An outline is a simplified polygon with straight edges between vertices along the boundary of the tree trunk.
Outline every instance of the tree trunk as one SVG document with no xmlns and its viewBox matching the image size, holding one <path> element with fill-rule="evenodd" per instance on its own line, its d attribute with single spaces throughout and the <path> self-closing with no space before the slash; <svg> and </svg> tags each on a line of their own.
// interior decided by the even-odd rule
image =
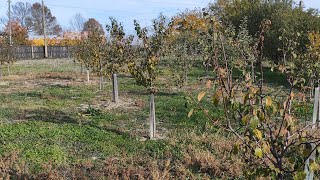
<svg viewBox="0 0 320 180">
<path fill-rule="evenodd" d="M 313 151 L 309 158 L 306 161 L 305 166 L 306 180 L 313 180 L 314 178 L 314 172 L 311 168 L 310 165 L 310 161 L 313 162 L 316 160 L 316 150 L 314 150 L 316 147 L 315 143 L 311 143 L 311 151 Z"/>
<path fill-rule="evenodd" d="M 113 92 L 113 102 L 117 103 L 118 101 L 118 85 L 117 78 L 117 74 L 112 74 L 112 78 Z"/>
<path fill-rule="evenodd" d="M 156 134 L 156 128 L 155 113 L 155 102 L 154 93 L 151 93 L 150 96 L 150 139 L 151 139 L 155 138 Z"/>
<path fill-rule="evenodd" d="M 8 63 L 7 67 L 8 75 L 11 75 L 10 67 L 10 63 Z"/>
<path fill-rule="evenodd" d="M 83 71 L 83 64 L 81 62 L 81 67 L 80 72 L 82 75 Z"/>
<path fill-rule="evenodd" d="M 101 90 L 105 89 L 104 88 L 103 82 L 104 80 L 103 75 L 100 75 L 99 83 L 100 89 Z"/>
<path fill-rule="evenodd" d="M 320 88 L 318 87 L 316 88 L 315 89 L 314 105 L 313 116 L 312 128 L 315 128 L 316 125 L 319 120 L 318 114 L 320 110 L 319 109 L 320 107 L 319 106 L 320 102 L 319 104 L 319 99 L 320 97 L 319 96 Z"/>
<path fill-rule="evenodd" d="M 74 58 L 73 62 L 74 66 L 74 70 L 76 70 L 76 60 Z"/>
<path fill-rule="evenodd" d="M 2 72 L 2 66 L 0 61 L 0 80 L 1 80 L 3 75 Z"/>
<path fill-rule="evenodd" d="M 90 72 L 88 67 L 86 73 L 87 71 L 87 82 L 90 83 Z"/>
<path fill-rule="evenodd" d="M 209 75 L 209 69 L 208 64 L 205 65 L 206 72 L 206 76 L 208 79 Z"/>
<path fill-rule="evenodd" d="M 254 67 L 254 63 L 252 60 L 251 65 L 252 70 L 251 75 L 253 82 L 255 82 L 255 74 Z"/>
<path fill-rule="evenodd" d="M 185 80 L 184 85 L 187 86 L 188 84 L 188 77 L 187 70 L 186 68 L 184 72 Z"/>
<path fill-rule="evenodd" d="M 284 179 L 283 174 L 279 173 L 278 176 L 277 180 L 278 179 L 279 180 L 283 180 Z"/>
<path fill-rule="evenodd" d="M 320 103 L 319 101 L 320 87 L 316 87 L 318 88 L 315 88 L 314 108 L 313 115 L 312 129 L 315 129 L 318 122 L 319 124 L 320 122 Z M 310 143 L 312 153 L 311 153 L 310 157 L 306 160 L 305 165 L 306 180 L 313 180 L 314 176 L 314 172 L 313 171 L 310 167 L 310 161 L 313 162 L 316 160 L 316 152 L 315 147 L 316 149 L 316 144 L 314 143 Z"/>
</svg>

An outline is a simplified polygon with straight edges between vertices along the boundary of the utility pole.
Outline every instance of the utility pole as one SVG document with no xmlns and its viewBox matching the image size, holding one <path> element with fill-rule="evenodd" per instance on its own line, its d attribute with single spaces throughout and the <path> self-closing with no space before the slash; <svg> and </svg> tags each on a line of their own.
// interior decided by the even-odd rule
<svg viewBox="0 0 320 180">
<path fill-rule="evenodd" d="M 44 4 L 44 0 L 42 0 L 42 21 L 43 21 L 42 23 L 43 27 L 44 43 L 44 57 L 46 58 L 48 57 L 47 44 L 46 35 L 46 31 L 45 16 L 45 11 Z"/>
<path fill-rule="evenodd" d="M 11 0 L 8 0 L 8 15 L 9 23 L 8 21 L 9 29 L 9 43 L 11 47 L 12 45 L 12 29 L 11 14 Z"/>
</svg>

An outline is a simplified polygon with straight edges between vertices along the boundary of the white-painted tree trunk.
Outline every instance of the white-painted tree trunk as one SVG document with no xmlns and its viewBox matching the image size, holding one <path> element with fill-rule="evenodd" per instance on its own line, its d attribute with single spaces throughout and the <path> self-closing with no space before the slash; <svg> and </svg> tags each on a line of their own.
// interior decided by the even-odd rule
<svg viewBox="0 0 320 180">
<path fill-rule="evenodd" d="M 156 137 L 156 127 L 155 112 L 155 102 L 154 93 L 151 93 L 150 96 L 150 139 L 152 139 Z"/>
<path fill-rule="evenodd" d="M 100 75 L 99 83 L 100 89 L 101 90 L 105 89 L 104 88 L 104 79 L 102 75 Z"/>
<path fill-rule="evenodd" d="M 112 74 L 112 78 L 113 92 L 113 102 L 117 103 L 119 98 L 118 91 L 118 87 L 117 74 L 113 73 L 115 74 Z"/>
<path fill-rule="evenodd" d="M 319 102 L 320 87 L 316 87 L 318 88 L 315 88 L 314 108 L 313 113 L 312 129 L 316 128 L 317 123 L 319 123 L 320 126 L 320 100 Z M 313 180 L 314 178 L 314 173 L 311 169 L 310 166 L 310 162 L 314 162 L 316 158 L 316 150 L 313 149 L 317 148 L 315 143 L 311 143 L 311 150 L 315 150 L 312 153 L 308 159 L 306 161 L 305 166 L 306 180 Z"/>
<path fill-rule="evenodd" d="M 312 128 L 316 128 L 315 127 L 318 119 L 319 122 L 319 115 L 318 117 L 319 112 L 318 112 L 320 107 L 319 106 L 319 93 L 320 87 L 316 87 L 318 88 L 315 88 L 315 92 L 314 105 L 313 115 Z"/>
<path fill-rule="evenodd" d="M 7 68 L 8 75 L 11 75 L 10 67 L 10 63 L 8 63 Z"/>
<path fill-rule="evenodd" d="M 2 72 L 2 66 L 0 62 L 0 80 L 1 80 L 3 75 Z"/>
<path fill-rule="evenodd" d="M 90 71 L 88 67 L 86 71 L 87 75 L 87 82 L 90 83 Z"/>
</svg>

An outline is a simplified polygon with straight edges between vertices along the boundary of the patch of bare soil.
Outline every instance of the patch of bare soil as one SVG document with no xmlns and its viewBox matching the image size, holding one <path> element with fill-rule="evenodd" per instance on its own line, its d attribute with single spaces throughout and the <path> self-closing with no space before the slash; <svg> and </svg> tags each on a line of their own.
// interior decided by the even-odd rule
<svg viewBox="0 0 320 180">
<path fill-rule="evenodd" d="M 85 75 L 83 74 L 72 72 L 49 72 L 47 73 L 27 73 L 23 75 L 15 75 L 5 76 L 0 83 L 0 87 L 1 93 L 24 92 L 30 91 L 40 87 L 57 86 L 61 87 L 74 86 L 81 86 L 89 83 L 86 83 L 85 79 Z M 90 84 L 98 84 L 98 78 L 93 76 L 91 81 Z"/>
<path fill-rule="evenodd" d="M 85 110 L 89 108 L 90 107 L 105 110 L 112 110 L 116 109 L 127 110 L 132 109 L 130 110 L 135 110 L 139 109 L 139 107 L 136 101 L 132 100 L 131 98 L 123 97 L 119 97 L 119 99 L 116 103 L 111 100 L 111 98 L 109 98 L 103 95 L 99 95 L 95 97 L 92 104 L 83 104 L 78 108 L 81 110 Z"/>
</svg>

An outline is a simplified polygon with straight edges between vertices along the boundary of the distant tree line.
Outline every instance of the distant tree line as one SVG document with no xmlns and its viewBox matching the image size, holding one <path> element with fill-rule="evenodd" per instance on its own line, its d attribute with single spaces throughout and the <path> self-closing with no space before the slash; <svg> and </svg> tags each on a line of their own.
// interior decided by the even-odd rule
<svg viewBox="0 0 320 180">
<path fill-rule="evenodd" d="M 222 22 L 226 24 L 231 25 L 239 32 L 239 26 L 246 17 L 249 34 L 256 38 L 262 21 L 267 19 L 271 21 L 270 30 L 265 33 L 264 50 L 264 56 L 277 62 L 282 56 L 281 50 L 284 44 L 281 37 L 286 37 L 295 33 L 300 34 L 297 40 L 299 52 L 305 52 L 309 43 L 309 34 L 319 32 L 320 28 L 320 23 L 319 10 L 315 9 L 305 9 L 303 3 L 296 3 L 292 0 L 244 0 L 240 1 L 228 0 L 218 0 L 204 8 L 213 14 Z M 27 44 L 26 38 L 30 32 L 37 35 L 43 35 L 42 22 L 42 7 L 40 3 L 31 4 L 27 2 L 18 2 L 12 5 L 13 31 L 13 42 L 18 45 L 23 44 Z M 208 24 L 204 19 L 201 10 L 197 9 L 196 10 L 181 12 L 172 17 L 174 25 L 181 36 L 172 39 L 172 43 L 180 43 L 180 49 L 175 49 L 180 52 L 187 50 L 189 54 L 193 51 L 197 51 L 201 45 L 199 41 L 201 38 L 201 33 Z M 79 12 L 70 19 L 70 30 L 79 32 L 84 31 L 88 32 L 96 30 L 102 35 L 106 33 L 100 22 L 93 18 L 86 19 Z M 49 8 L 45 6 L 45 12 L 47 31 L 47 35 L 56 35 L 61 33 L 62 29 L 57 20 Z M 3 30 L 4 34 L 8 33 L 8 23 Z M 181 26 L 188 24 L 188 26 Z M 184 48 L 187 44 L 189 46 Z"/>
</svg>

